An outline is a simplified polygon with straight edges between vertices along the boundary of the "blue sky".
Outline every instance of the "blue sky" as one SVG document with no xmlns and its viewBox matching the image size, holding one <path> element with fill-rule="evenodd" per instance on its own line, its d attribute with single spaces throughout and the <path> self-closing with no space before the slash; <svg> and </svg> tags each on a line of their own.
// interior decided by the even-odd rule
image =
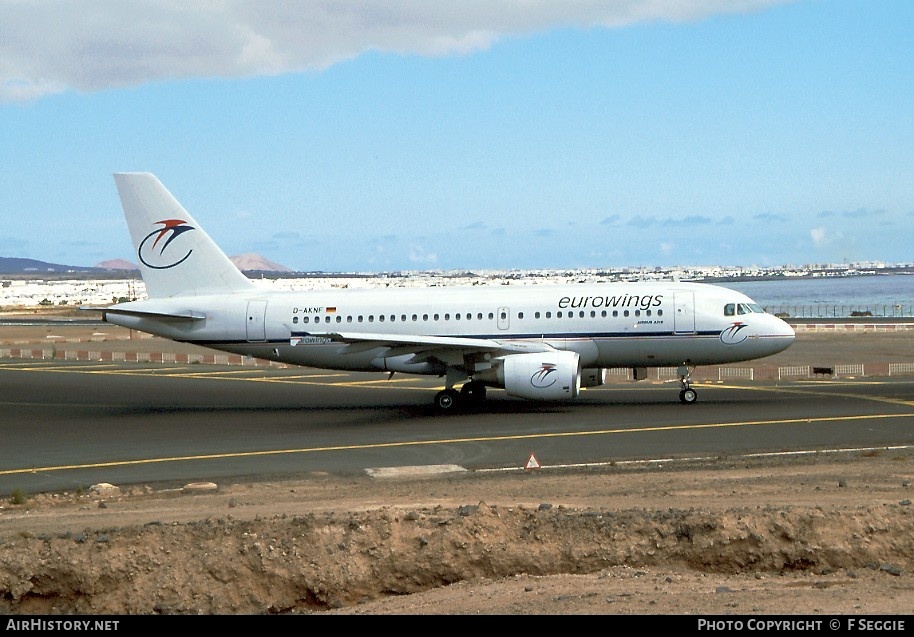
<svg viewBox="0 0 914 637">
<path fill-rule="evenodd" d="M 207 2 L 92 0 L 65 2 L 0 0 L 0 254 L 82 266 L 120 257 L 136 263 L 111 173 L 125 171 L 153 171 L 229 255 L 253 252 L 292 269 L 348 272 L 723 265 L 762 266 L 853 261 L 914 262 L 914 2 L 907 0 L 636 0 L 593 2 L 491 0 L 454 3 L 421 1 Z"/>
</svg>

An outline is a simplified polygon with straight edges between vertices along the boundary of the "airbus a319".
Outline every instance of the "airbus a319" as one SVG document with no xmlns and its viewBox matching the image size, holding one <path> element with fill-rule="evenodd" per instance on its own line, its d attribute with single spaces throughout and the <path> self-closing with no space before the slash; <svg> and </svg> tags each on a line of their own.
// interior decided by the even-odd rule
<svg viewBox="0 0 914 637">
<path fill-rule="evenodd" d="M 362 289 L 330 289 L 306 291 L 269 291 L 256 287 L 234 264 L 154 175 L 147 173 L 117 173 L 114 177 L 147 291 L 145 299 L 116 304 L 101 310 L 107 322 L 182 342 L 266 360 L 325 369 L 429 375 L 444 378 L 444 387 L 434 397 L 434 405 L 445 412 L 466 404 L 483 405 L 488 388 L 502 389 L 511 396 L 540 401 L 564 401 L 576 398 L 582 388 L 603 385 L 610 368 L 677 367 L 680 383 L 679 400 L 689 405 L 698 399 L 690 377 L 695 366 L 733 363 L 770 356 L 791 346 L 796 334 L 786 322 L 766 312 L 748 296 L 721 286 L 686 282 L 654 282 Z"/>
</svg>

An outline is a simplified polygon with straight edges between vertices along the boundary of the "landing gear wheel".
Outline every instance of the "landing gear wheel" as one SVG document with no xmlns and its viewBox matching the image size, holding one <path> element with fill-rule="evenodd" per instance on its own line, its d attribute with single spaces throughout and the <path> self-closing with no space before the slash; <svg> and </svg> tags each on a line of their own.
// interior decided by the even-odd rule
<svg viewBox="0 0 914 637">
<path fill-rule="evenodd" d="M 679 366 L 677 371 L 682 389 L 679 394 L 680 401 L 685 404 L 692 404 L 696 402 L 698 396 L 696 391 L 691 387 L 691 374 L 695 367 L 684 364 Z"/>
<path fill-rule="evenodd" d="M 446 389 L 437 393 L 435 397 L 435 406 L 441 411 L 451 411 L 456 407 L 459 401 L 459 393 L 453 389 Z"/>
<path fill-rule="evenodd" d="M 694 404 L 697 400 L 697 392 L 693 389 L 689 388 L 681 391 L 679 395 L 680 401 L 685 404 Z"/>
<path fill-rule="evenodd" d="M 461 398 L 472 404 L 478 404 L 484 402 L 486 397 L 486 386 L 480 382 L 471 381 L 464 384 L 461 388 L 460 392 Z"/>
</svg>

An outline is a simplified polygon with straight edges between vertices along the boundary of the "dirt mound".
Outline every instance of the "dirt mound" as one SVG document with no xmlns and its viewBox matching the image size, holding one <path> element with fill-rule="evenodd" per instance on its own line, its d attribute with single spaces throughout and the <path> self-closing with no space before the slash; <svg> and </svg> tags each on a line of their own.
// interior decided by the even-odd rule
<svg viewBox="0 0 914 637">
<path fill-rule="evenodd" d="M 907 451 L 877 457 L 857 455 L 776 466 L 724 464 L 636 471 L 474 476 L 383 481 L 315 475 L 296 481 L 168 490 L 136 489 L 124 495 L 113 485 L 89 494 L 47 494 L 0 511 L 0 614 L 106 614 L 447 613 L 549 614 L 558 613 L 909 613 L 914 596 L 914 511 L 910 503 L 912 459 Z"/>
</svg>

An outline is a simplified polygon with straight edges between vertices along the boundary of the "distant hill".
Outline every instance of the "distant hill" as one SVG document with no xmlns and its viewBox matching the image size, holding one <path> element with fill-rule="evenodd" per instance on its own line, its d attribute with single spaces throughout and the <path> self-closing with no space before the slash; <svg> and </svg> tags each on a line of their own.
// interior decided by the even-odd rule
<svg viewBox="0 0 914 637">
<path fill-rule="evenodd" d="M 230 257 L 233 263 L 242 271 L 275 272 L 293 272 L 293 270 L 284 266 L 271 261 L 259 255 L 251 253 L 242 254 Z"/>
<path fill-rule="evenodd" d="M 86 266 L 79 266 L 51 263 L 33 259 L 23 258 L 0 257 L 0 273 L 17 274 L 26 273 L 45 274 L 49 273 L 54 274 L 80 272 L 87 272 L 104 271 L 104 269 Z"/>
<path fill-rule="evenodd" d="M 111 270 L 138 270 L 138 265 L 129 261 L 121 259 L 113 259 L 100 262 L 94 266 L 97 268 Z"/>
<path fill-rule="evenodd" d="M 138 267 L 135 263 L 122 259 L 114 259 L 102 261 L 93 266 L 79 266 L 51 263 L 33 259 L 5 257 L 0 257 L 0 274 L 32 275 L 45 277 L 49 275 L 74 274 L 108 274 L 119 271 L 137 271 Z M 230 257 L 233 263 L 242 271 L 289 273 L 294 271 L 284 266 L 271 261 L 259 255 L 250 253 Z"/>
<path fill-rule="evenodd" d="M 242 271 L 272 272 L 293 272 L 293 270 L 269 260 L 259 255 L 251 253 L 242 254 L 230 257 L 231 261 Z M 119 270 L 137 270 L 138 266 L 130 261 L 119 259 L 114 259 L 101 262 L 95 265 L 96 268 Z"/>
</svg>

